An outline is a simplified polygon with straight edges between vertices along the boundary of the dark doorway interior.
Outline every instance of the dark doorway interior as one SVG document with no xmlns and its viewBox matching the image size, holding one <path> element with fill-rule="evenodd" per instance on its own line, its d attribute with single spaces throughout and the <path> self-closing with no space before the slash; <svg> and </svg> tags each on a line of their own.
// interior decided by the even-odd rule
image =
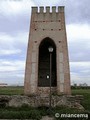
<svg viewBox="0 0 90 120">
<path fill-rule="evenodd" d="M 41 87 L 49 87 L 50 85 L 50 54 L 48 49 L 51 45 L 53 47 L 52 60 L 52 77 L 51 86 L 54 87 L 58 84 L 57 83 L 56 80 L 57 82 L 56 73 L 56 48 L 55 44 L 52 39 L 51 39 L 47 37 L 47 38 L 44 39 L 41 43 L 39 47 L 39 58 L 38 73 L 38 86 Z"/>
</svg>

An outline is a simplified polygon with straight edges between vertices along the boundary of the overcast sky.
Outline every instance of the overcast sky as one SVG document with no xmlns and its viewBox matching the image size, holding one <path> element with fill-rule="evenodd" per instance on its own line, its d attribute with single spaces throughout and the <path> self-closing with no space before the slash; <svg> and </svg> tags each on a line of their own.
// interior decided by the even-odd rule
<svg viewBox="0 0 90 120">
<path fill-rule="evenodd" d="M 41 0 L 0 0 L 0 83 L 17 84 L 22 84 L 23 86 L 24 81 L 25 63 L 26 57 L 26 53 L 28 40 L 29 28 L 30 24 L 31 8 L 33 6 L 65 6 L 65 14 L 66 22 L 67 36 L 69 53 L 70 67 L 71 81 L 72 85 L 74 83 L 78 83 L 78 84 L 82 83 L 86 83 L 90 86 L 90 0 Z"/>
</svg>

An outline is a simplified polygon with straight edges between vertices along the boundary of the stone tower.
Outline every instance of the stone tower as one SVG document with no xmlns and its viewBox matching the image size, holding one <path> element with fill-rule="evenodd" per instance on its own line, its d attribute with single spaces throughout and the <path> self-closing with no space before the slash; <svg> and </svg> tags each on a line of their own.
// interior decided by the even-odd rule
<svg viewBox="0 0 90 120">
<path fill-rule="evenodd" d="M 40 96 L 44 95 L 48 95 L 50 91 L 50 71 L 50 60 L 48 48 L 51 46 L 53 47 L 52 60 L 52 75 L 51 86 L 52 92 L 59 95 L 62 94 L 71 94 L 70 81 L 69 61 L 68 54 L 67 41 L 66 34 L 65 21 L 64 12 L 64 8 L 63 6 L 59 6 L 57 11 L 56 12 L 56 7 L 52 7 L 52 9 L 50 12 L 50 7 L 46 7 L 46 11 L 45 12 L 44 7 L 39 7 L 41 8 L 36 7 L 32 7 L 31 21 L 30 28 L 29 38 L 28 45 L 27 54 L 26 65 L 25 76 L 24 89 L 24 93 L 27 95 L 40 95 Z"/>
</svg>

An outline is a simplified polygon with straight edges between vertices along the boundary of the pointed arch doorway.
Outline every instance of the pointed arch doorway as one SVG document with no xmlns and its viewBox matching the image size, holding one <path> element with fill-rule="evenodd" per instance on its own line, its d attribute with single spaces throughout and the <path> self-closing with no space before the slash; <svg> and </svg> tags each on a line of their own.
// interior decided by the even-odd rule
<svg viewBox="0 0 90 120">
<path fill-rule="evenodd" d="M 51 45 L 53 47 L 52 60 L 52 76 L 51 85 L 52 87 L 56 87 L 57 85 L 57 75 L 56 71 L 57 73 L 56 68 L 56 46 L 52 39 L 48 37 L 44 39 L 43 39 L 39 46 L 39 58 L 38 62 L 39 60 L 38 65 L 38 86 L 41 87 L 49 87 L 50 85 L 50 54 L 48 49 Z"/>
</svg>

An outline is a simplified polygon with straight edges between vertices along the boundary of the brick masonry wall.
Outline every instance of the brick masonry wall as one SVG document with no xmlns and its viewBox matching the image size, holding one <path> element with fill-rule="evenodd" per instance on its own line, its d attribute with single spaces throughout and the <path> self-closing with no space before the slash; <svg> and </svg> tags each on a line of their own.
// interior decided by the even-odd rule
<svg viewBox="0 0 90 120">
<path fill-rule="evenodd" d="M 57 85 L 56 90 L 58 95 L 63 93 L 66 94 L 71 94 L 70 81 L 69 61 L 68 54 L 67 40 L 66 35 L 65 21 L 64 14 L 64 7 L 62 6 L 60 7 L 58 7 L 58 11 L 56 13 L 56 7 L 52 7 L 52 12 L 50 12 L 50 7 L 46 7 L 46 12 L 44 12 L 44 8 L 42 7 L 40 7 L 40 11 L 38 13 L 38 8 L 36 7 L 32 7 L 31 22 L 30 26 L 30 30 L 28 44 L 27 54 L 26 65 L 25 76 L 24 91 L 26 95 L 37 94 L 41 93 L 39 88 L 38 87 L 38 64 L 39 50 L 39 46 L 41 42 L 42 42 L 44 38 L 48 37 L 53 40 L 56 46 L 56 53 L 57 73 Z M 43 94 L 45 94 L 45 92 L 43 93 L 43 89 L 46 91 L 49 89 L 45 87 L 43 88 L 42 90 L 42 94 Z M 49 92 L 48 93 L 49 95 Z"/>
</svg>

